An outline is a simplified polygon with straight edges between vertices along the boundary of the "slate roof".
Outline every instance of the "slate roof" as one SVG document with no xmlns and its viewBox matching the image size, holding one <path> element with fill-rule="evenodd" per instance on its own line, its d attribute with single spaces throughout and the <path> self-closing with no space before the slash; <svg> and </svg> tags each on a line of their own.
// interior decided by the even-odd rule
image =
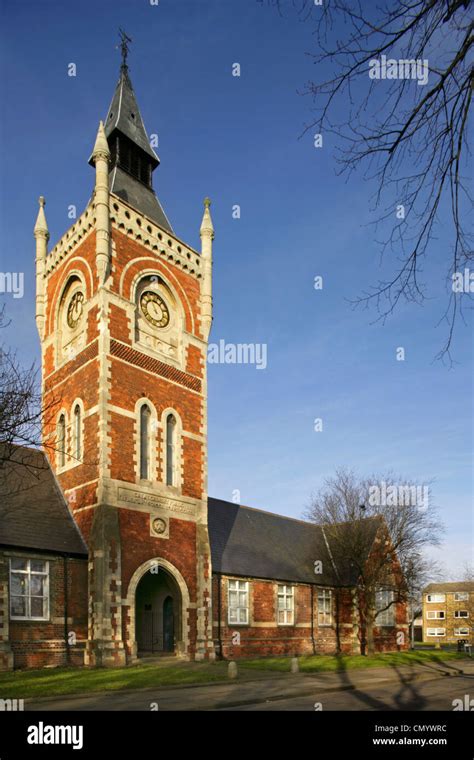
<svg viewBox="0 0 474 760">
<path fill-rule="evenodd" d="M 122 67 L 120 75 L 104 125 L 107 138 L 111 136 L 114 130 L 118 130 L 141 148 L 151 159 L 154 167 L 158 166 L 160 160 L 151 146 L 136 99 L 132 84 L 126 67 Z"/>
<path fill-rule="evenodd" d="M 171 225 L 165 214 L 159 201 L 153 190 L 142 183 L 120 167 L 121 166 L 115 166 L 110 175 L 110 191 L 155 222 L 161 227 L 169 232 L 173 233 Z"/>
<path fill-rule="evenodd" d="M 474 593 L 474 582 L 464 581 L 458 582 L 432 583 L 428 585 L 423 589 L 423 593 L 446 592 L 469 592 Z"/>
<path fill-rule="evenodd" d="M 10 460 L 0 464 L 0 545 L 63 553 L 76 556 L 87 556 L 87 548 L 54 475 L 46 456 L 41 450 L 15 446 L 12 451 Z"/>
<path fill-rule="evenodd" d="M 159 163 L 159 158 L 151 146 L 149 140 L 129 75 L 127 67 L 122 66 L 120 75 L 104 125 L 106 136 L 110 147 L 113 134 L 119 133 L 125 136 L 136 145 L 150 158 L 153 170 Z M 173 232 L 171 225 L 154 191 L 136 178 L 118 166 L 112 166 L 110 174 L 110 191 L 119 197 L 167 231 Z"/>
<path fill-rule="evenodd" d="M 233 575 L 326 585 L 334 585 L 335 579 L 327 532 L 319 525 L 212 498 L 208 498 L 208 519 L 213 571 Z M 355 581 L 354 574 L 350 569 L 338 567 L 338 579 L 342 585 L 350 585 Z M 375 520 L 368 520 L 369 534 L 373 540 L 379 523 Z M 315 561 L 321 561 L 323 573 L 315 574 Z"/>
</svg>

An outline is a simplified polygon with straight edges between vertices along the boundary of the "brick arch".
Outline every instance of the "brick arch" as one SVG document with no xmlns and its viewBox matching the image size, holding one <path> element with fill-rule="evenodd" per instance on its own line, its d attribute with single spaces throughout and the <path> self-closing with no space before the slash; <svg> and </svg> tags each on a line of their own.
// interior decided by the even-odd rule
<svg viewBox="0 0 474 760">
<path fill-rule="evenodd" d="M 136 618 L 135 614 L 136 600 L 136 593 L 139 582 L 150 569 L 157 566 L 163 569 L 171 576 L 178 586 L 180 592 L 182 631 L 182 637 L 184 653 L 189 657 L 189 628 L 188 619 L 190 604 L 190 599 L 188 587 L 184 578 L 178 569 L 167 560 L 159 557 L 155 557 L 146 561 L 136 569 L 131 578 L 128 587 L 127 594 L 124 600 L 123 604 L 128 607 L 128 614 L 127 627 L 125 639 L 134 659 L 136 658 L 137 653 L 136 630 Z"/>
<path fill-rule="evenodd" d="M 82 282 L 85 288 L 87 301 L 91 298 L 94 287 L 93 274 L 89 264 L 83 257 L 76 257 L 68 261 L 56 283 L 51 300 L 51 308 L 48 308 L 48 335 L 56 329 L 58 323 L 60 303 L 68 283 L 71 277 L 77 276 Z"/>
<path fill-rule="evenodd" d="M 170 267 L 165 263 L 151 256 L 140 256 L 128 262 L 121 275 L 119 286 L 119 294 L 131 302 L 133 300 L 134 292 L 138 279 L 154 273 L 159 273 L 174 293 L 184 312 L 186 330 L 194 334 L 195 317 L 185 289 Z M 145 270 L 143 267 L 145 262 L 150 265 Z"/>
</svg>

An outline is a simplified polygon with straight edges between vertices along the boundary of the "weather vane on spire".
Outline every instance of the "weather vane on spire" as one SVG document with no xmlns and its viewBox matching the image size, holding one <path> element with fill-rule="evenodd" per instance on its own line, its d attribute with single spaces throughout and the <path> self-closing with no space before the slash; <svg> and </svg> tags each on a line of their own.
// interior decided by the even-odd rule
<svg viewBox="0 0 474 760">
<path fill-rule="evenodd" d="M 127 66 L 127 58 L 129 50 L 129 44 L 133 41 L 125 32 L 122 28 L 119 28 L 119 34 L 121 39 L 121 43 L 116 47 L 121 49 L 122 61 L 121 68 L 126 70 Z"/>
</svg>

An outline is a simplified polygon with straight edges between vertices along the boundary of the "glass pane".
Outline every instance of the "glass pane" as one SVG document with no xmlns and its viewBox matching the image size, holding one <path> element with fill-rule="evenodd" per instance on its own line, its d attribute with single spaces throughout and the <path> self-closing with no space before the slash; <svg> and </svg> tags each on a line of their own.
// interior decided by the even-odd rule
<svg viewBox="0 0 474 760">
<path fill-rule="evenodd" d="M 45 561 L 35 560 L 31 560 L 30 566 L 32 572 L 47 572 L 47 564 Z"/>
<path fill-rule="evenodd" d="M 42 598 L 36 597 L 31 597 L 31 617 L 44 617 L 44 609 L 45 601 L 47 601 Z"/>
<path fill-rule="evenodd" d="M 245 591 L 240 591 L 239 594 L 239 606 L 246 606 L 246 597 L 247 595 Z"/>
<path fill-rule="evenodd" d="M 46 592 L 46 585 L 47 579 L 45 575 L 38 575 L 32 574 L 30 581 L 30 593 L 35 596 L 44 596 Z"/>
<path fill-rule="evenodd" d="M 11 596 L 11 616 L 19 616 L 23 617 L 26 616 L 26 597 L 17 597 Z"/>
<path fill-rule="evenodd" d="M 237 622 L 237 612 L 235 609 L 231 608 L 229 610 L 229 620 L 231 623 L 236 622 Z"/>
<path fill-rule="evenodd" d="M 236 607 L 237 605 L 237 592 L 233 591 L 230 591 L 229 594 L 229 605 L 232 607 Z"/>
<path fill-rule="evenodd" d="M 16 558 L 12 558 L 11 560 L 10 558 L 10 566 L 12 570 L 22 570 L 26 571 L 27 569 L 27 560 L 23 559 Z"/>
<path fill-rule="evenodd" d="M 246 609 L 242 609 L 242 607 L 239 611 L 239 622 L 245 623 L 247 620 L 247 613 Z"/>
<path fill-rule="evenodd" d="M 28 575 L 19 573 L 11 573 L 11 593 L 15 595 L 23 595 L 28 593 L 28 586 L 29 588 L 28 579 Z"/>
</svg>

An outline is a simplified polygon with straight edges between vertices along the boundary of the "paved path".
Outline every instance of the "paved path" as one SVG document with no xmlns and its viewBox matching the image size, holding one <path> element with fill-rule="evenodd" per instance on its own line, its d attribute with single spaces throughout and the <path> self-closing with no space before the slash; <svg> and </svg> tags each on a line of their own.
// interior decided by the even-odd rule
<svg viewBox="0 0 474 760">
<path fill-rule="evenodd" d="M 310 675 L 304 674 L 264 677 L 253 680 L 239 680 L 187 687 L 159 687 L 130 691 L 114 692 L 32 701 L 28 700 L 25 706 L 27 710 L 100 710 L 123 711 L 131 710 L 148 711 L 153 709 L 166 710 L 314 710 L 317 702 L 321 703 L 323 709 L 379 710 L 392 709 L 420 710 L 427 709 L 452 710 L 452 699 L 469 694 L 474 697 L 474 662 L 455 662 L 442 666 L 435 664 L 412 667 L 382 668 Z"/>
</svg>

